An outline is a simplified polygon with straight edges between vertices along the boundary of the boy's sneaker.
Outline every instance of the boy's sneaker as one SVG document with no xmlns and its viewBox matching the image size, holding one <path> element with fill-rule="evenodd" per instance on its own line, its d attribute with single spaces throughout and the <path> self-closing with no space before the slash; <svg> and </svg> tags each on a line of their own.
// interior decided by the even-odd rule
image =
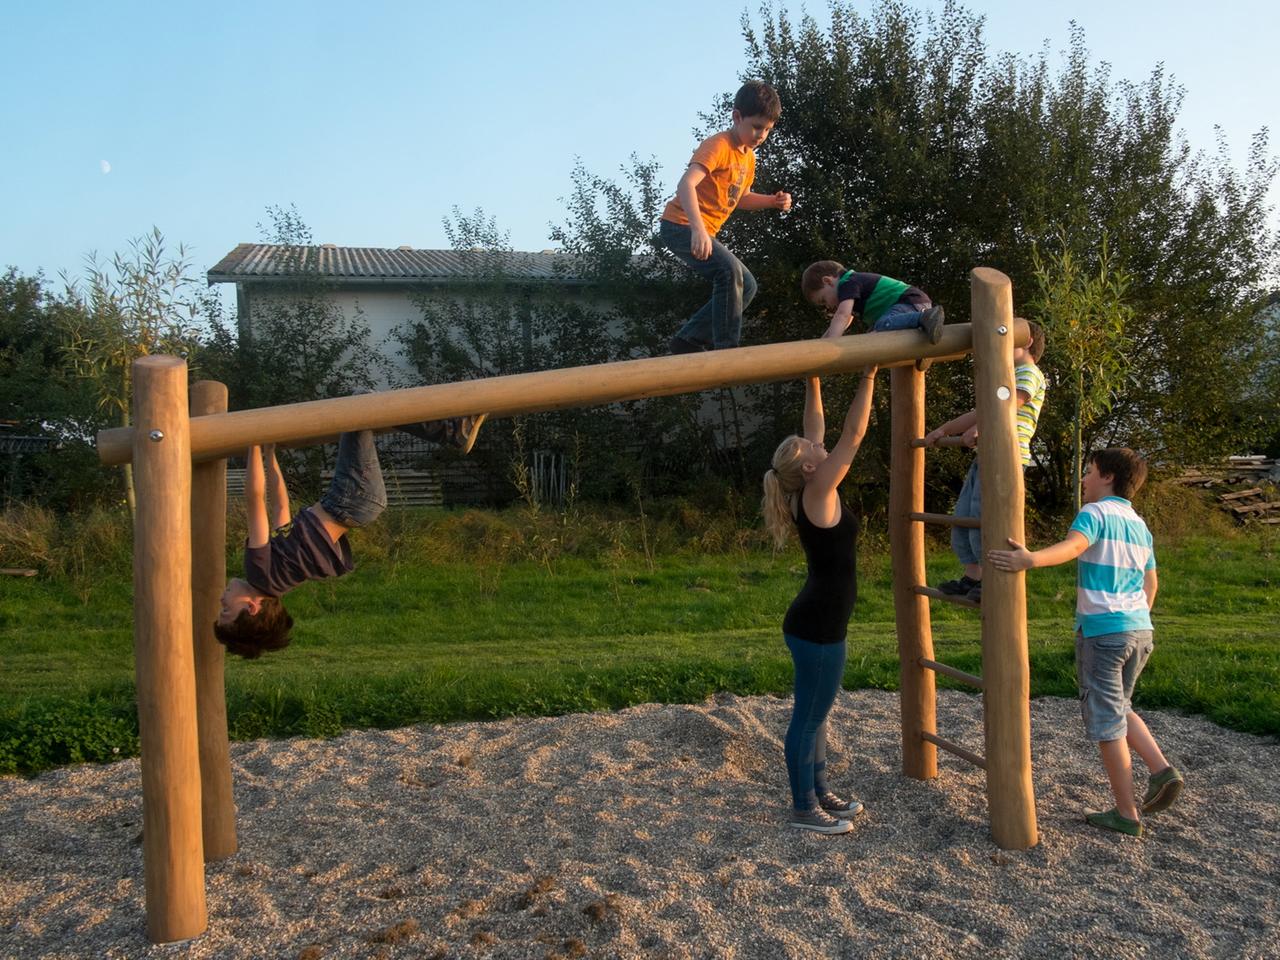
<svg viewBox="0 0 1280 960">
<path fill-rule="evenodd" d="M 982 582 L 978 581 L 968 592 L 966 596 L 969 601 L 980 604 L 982 597 Z"/>
<path fill-rule="evenodd" d="M 937 344 L 940 340 L 945 320 L 945 314 L 942 306 L 932 306 L 922 314 L 920 323 L 931 344 Z"/>
<path fill-rule="evenodd" d="M 820 807 L 805 811 L 792 810 L 788 823 L 789 827 L 823 834 L 841 834 L 851 831 L 854 825 L 848 820 L 835 817 Z"/>
<path fill-rule="evenodd" d="M 1089 813 L 1085 817 L 1087 822 L 1099 828 L 1117 832 L 1139 838 L 1143 836 L 1144 830 L 1142 823 L 1138 820 L 1131 820 L 1119 814 L 1117 810 L 1114 808 L 1105 812 Z"/>
<path fill-rule="evenodd" d="M 677 355 L 702 352 L 707 348 L 703 345 L 686 339 L 677 335 L 672 337 L 669 343 L 669 348 L 671 355 Z"/>
<path fill-rule="evenodd" d="M 960 578 L 941 582 L 937 588 L 944 594 L 955 596 L 965 596 L 972 590 L 980 585 L 980 581 L 971 578 L 963 574 Z"/>
<path fill-rule="evenodd" d="M 839 819 L 846 820 L 852 819 L 863 810 L 863 804 L 855 799 L 845 800 L 833 792 L 828 791 L 818 796 L 820 808 L 827 813 Z"/>
<path fill-rule="evenodd" d="M 452 435 L 451 440 L 463 455 L 469 454 L 474 446 L 480 429 L 488 415 L 483 413 L 458 418 L 456 431 Z"/>
<path fill-rule="evenodd" d="M 1183 776 L 1175 767 L 1169 766 L 1159 773 L 1152 775 L 1142 801 L 1141 810 L 1144 815 L 1161 812 L 1172 806 L 1182 791 L 1184 784 Z"/>
</svg>

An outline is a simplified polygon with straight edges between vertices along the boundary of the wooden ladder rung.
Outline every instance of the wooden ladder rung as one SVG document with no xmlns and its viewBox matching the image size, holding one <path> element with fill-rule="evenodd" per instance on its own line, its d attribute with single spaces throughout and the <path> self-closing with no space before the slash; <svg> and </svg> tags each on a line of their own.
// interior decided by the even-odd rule
<svg viewBox="0 0 1280 960">
<path fill-rule="evenodd" d="M 913 588 L 913 592 L 919 595 L 970 608 L 980 608 L 980 603 L 970 600 L 966 596 L 947 594 L 939 590 L 925 586 L 918 585 Z"/>
<path fill-rule="evenodd" d="M 980 529 L 981 525 L 980 517 L 962 517 L 953 515 L 922 512 L 912 512 L 908 515 L 912 521 L 972 529 Z"/>
<path fill-rule="evenodd" d="M 928 732 L 922 732 L 921 737 L 926 741 L 975 765 L 983 770 L 987 770 L 987 764 L 985 758 L 936 735 Z"/>
<path fill-rule="evenodd" d="M 939 447 L 948 447 L 953 448 L 966 447 L 963 437 L 958 435 L 941 438 L 933 445 Z M 924 438 L 916 438 L 911 441 L 910 446 L 913 448 L 925 448 L 926 444 Z"/>
<path fill-rule="evenodd" d="M 952 678 L 958 681 L 966 683 L 979 689 L 985 689 L 983 679 L 978 676 L 921 656 L 918 661 L 921 666 Z"/>
</svg>

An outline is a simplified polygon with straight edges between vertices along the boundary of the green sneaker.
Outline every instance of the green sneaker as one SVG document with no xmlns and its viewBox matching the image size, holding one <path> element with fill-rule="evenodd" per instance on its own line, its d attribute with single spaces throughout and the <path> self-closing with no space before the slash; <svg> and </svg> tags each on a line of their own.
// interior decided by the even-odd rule
<svg viewBox="0 0 1280 960">
<path fill-rule="evenodd" d="M 1137 820 L 1131 820 L 1119 814 L 1117 810 L 1114 808 L 1105 812 L 1089 813 L 1084 816 L 1087 822 L 1100 828 L 1117 832 L 1136 837 L 1142 837 L 1144 832 L 1142 823 Z"/>
<path fill-rule="evenodd" d="M 1173 805 L 1183 789 L 1184 779 L 1180 772 L 1173 766 L 1169 766 L 1159 773 L 1152 775 L 1142 801 L 1141 810 L 1144 815 L 1161 812 Z"/>
</svg>

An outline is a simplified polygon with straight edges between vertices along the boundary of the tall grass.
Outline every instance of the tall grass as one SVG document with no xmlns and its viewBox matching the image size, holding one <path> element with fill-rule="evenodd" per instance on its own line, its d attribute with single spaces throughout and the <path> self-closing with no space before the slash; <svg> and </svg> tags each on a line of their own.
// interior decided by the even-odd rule
<svg viewBox="0 0 1280 960">
<path fill-rule="evenodd" d="M 644 530 L 631 508 L 389 511 L 377 525 L 353 534 L 358 571 L 342 579 L 307 585 L 288 599 L 299 626 L 291 649 L 256 662 L 227 661 L 227 693 L 232 736 L 328 735 L 345 728 L 615 708 L 643 701 L 696 701 L 715 691 L 787 694 L 791 664 L 777 634 L 781 616 L 803 577 L 804 559 L 795 545 L 775 554 L 744 503 L 646 502 Z M 133 755 L 137 749 L 132 660 L 131 569 L 127 515 L 103 511 L 72 519 L 14 505 L 0 515 L 0 563 L 38 567 L 40 577 L 0 582 L 0 772 L 33 772 L 55 764 Z M 1139 687 L 1139 704 L 1197 711 L 1243 731 L 1280 734 L 1280 645 L 1273 627 L 1280 609 L 1276 532 L 1243 532 L 1180 487 L 1139 504 L 1155 527 L 1161 568 L 1156 654 Z M 894 689 L 898 675 L 889 564 L 881 518 L 869 518 L 859 553 L 860 597 L 851 630 L 846 686 Z M 1028 574 L 1033 695 L 1074 695 L 1070 623 L 1075 573 L 1067 566 Z M 937 658 L 977 672 L 981 663 L 977 620 L 966 610 L 939 604 L 932 613 Z M 929 582 L 953 575 L 954 562 L 941 541 L 932 542 Z M 229 524 L 228 568 L 237 567 L 243 524 L 234 505 Z M 1060 536 L 1066 521 L 1053 519 L 1028 535 L 1039 544 Z"/>
</svg>

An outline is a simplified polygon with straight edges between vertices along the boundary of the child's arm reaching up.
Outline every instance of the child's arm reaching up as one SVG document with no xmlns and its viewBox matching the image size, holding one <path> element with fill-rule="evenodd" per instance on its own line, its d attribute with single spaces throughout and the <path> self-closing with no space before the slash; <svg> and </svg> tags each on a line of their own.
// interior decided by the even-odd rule
<svg viewBox="0 0 1280 960">
<path fill-rule="evenodd" d="M 261 452 L 258 445 L 252 445 L 247 452 L 244 486 L 248 547 L 264 547 L 269 541 L 270 530 L 268 523 L 265 496 L 265 480 Z"/>
<path fill-rule="evenodd" d="M 291 519 L 291 509 L 287 487 L 276 458 L 274 444 L 266 444 L 263 448 L 263 457 L 266 461 L 266 483 L 270 508 L 270 530 L 275 530 L 288 524 Z"/>
<path fill-rule="evenodd" d="M 825 437 L 825 418 L 821 395 L 821 389 L 820 378 L 812 377 L 806 381 L 806 394 L 803 426 L 805 439 L 822 444 Z"/>
<path fill-rule="evenodd" d="M 832 315 L 828 329 L 822 334 L 822 338 L 835 338 L 841 336 L 849 326 L 853 318 L 853 300 L 844 300 L 839 303 Z"/>
</svg>

